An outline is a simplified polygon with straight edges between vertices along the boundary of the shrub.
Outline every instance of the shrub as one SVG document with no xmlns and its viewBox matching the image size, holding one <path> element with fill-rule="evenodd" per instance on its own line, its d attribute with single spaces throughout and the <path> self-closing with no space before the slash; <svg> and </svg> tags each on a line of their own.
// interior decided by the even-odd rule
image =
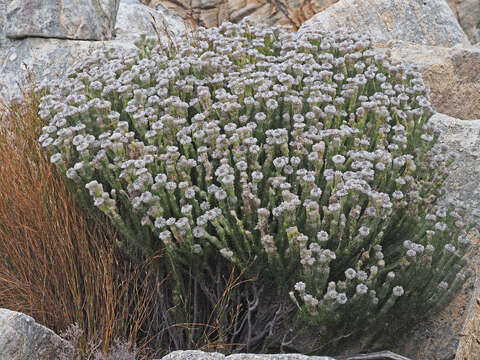
<svg viewBox="0 0 480 360">
<path fill-rule="evenodd" d="M 469 276 L 464 256 L 471 242 L 467 234 L 471 226 L 462 221 L 465 205 L 452 199 L 443 207 L 438 202 L 449 166 L 455 157 L 445 146 L 437 144 L 439 133 L 430 119 L 433 112 L 421 74 L 374 51 L 368 38 L 349 32 L 295 34 L 278 27 L 268 28 L 243 22 L 237 26 L 226 22 L 220 28 L 202 29 L 175 46 L 158 44 L 146 38 L 139 42 L 139 50 L 127 54 L 114 49 L 97 52 L 71 69 L 66 79 L 48 84 L 49 94 L 42 99 L 40 115 L 49 122 L 39 140 L 51 154 L 50 160 L 76 185 L 83 203 L 101 209 L 123 235 L 118 244 L 135 262 L 158 251 L 167 251 L 170 261 L 157 264 L 159 271 L 171 274 L 165 322 L 208 323 L 209 312 L 216 311 L 218 322 L 224 324 L 222 336 L 215 330 L 205 335 L 230 344 L 233 351 L 281 351 L 304 331 L 315 336 L 316 351 L 332 351 L 339 339 L 355 336 L 367 329 L 373 334 L 384 330 L 394 320 L 397 325 L 428 316 L 444 307 Z M 182 334 L 172 334 L 176 347 L 191 347 L 201 335 L 195 330 Z M 238 280 L 254 278 L 229 289 L 221 275 L 241 271 Z M 230 292 L 221 309 L 216 305 L 227 288 Z"/>
<path fill-rule="evenodd" d="M 75 321 L 83 332 L 83 336 L 78 339 L 81 352 L 86 350 L 86 343 L 95 344 L 97 351 L 108 352 L 115 338 L 120 337 L 138 344 L 139 354 L 147 354 L 149 338 L 144 335 L 150 328 L 155 328 L 154 321 L 155 304 L 152 299 L 158 290 L 155 286 L 146 287 L 144 280 L 158 276 L 149 270 L 147 264 L 134 265 L 114 247 L 116 235 L 114 229 L 97 216 L 78 207 L 64 180 L 38 142 L 43 122 L 38 116 L 39 95 L 25 87 L 22 102 L 2 104 L 0 120 L 0 307 L 26 313 L 34 317 L 36 321 L 59 333 Z"/>
</svg>

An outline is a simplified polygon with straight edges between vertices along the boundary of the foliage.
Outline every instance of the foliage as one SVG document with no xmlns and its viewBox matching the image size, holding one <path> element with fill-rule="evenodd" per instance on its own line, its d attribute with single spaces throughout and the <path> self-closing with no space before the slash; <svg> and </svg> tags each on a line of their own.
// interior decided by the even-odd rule
<svg viewBox="0 0 480 360">
<path fill-rule="evenodd" d="M 348 32 L 295 34 L 276 27 L 253 26 L 246 21 L 238 25 L 226 23 L 219 28 L 202 29 L 178 44 L 161 45 L 143 38 L 137 51 L 126 53 L 113 48 L 98 52 L 71 69 L 67 79 L 44 85 L 50 91 L 42 100 L 40 115 L 49 122 L 39 140 L 51 152 L 51 160 L 71 180 L 84 204 L 97 207 L 110 218 L 123 237 L 117 243 L 135 261 L 165 250 L 170 260 L 158 263 L 160 273 L 170 274 L 166 323 L 208 323 L 208 314 L 215 311 L 225 333 L 211 332 L 205 336 L 232 344 L 231 349 L 254 351 L 282 350 L 300 334 L 315 329 L 315 342 L 323 352 L 333 348 L 337 340 L 355 335 L 368 328 L 374 334 L 385 329 L 393 320 L 399 325 L 442 310 L 470 274 L 464 256 L 471 242 L 467 234 L 471 226 L 461 221 L 465 205 L 452 199 L 445 207 L 437 204 L 448 168 L 454 157 L 445 146 L 437 144 L 439 134 L 430 118 L 433 112 L 420 73 L 401 64 L 395 64 L 372 49 L 370 40 L 358 34 Z M 201 336 L 197 330 L 171 336 L 175 348 L 192 347 Z M 216 307 L 228 286 L 224 275 L 241 272 L 223 307 Z"/>
</svg>

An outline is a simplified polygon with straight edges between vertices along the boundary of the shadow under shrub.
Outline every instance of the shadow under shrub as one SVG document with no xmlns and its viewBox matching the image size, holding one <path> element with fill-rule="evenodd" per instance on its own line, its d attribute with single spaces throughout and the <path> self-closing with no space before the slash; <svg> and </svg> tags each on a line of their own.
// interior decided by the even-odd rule
<svg viewBox="0 0 480 360">
<path fill-rule="evenodd" d="M 153 327 L 154 296 L 163 282 L 149 268 L 150 259 L 141 264 L 132 264 L 114 245 L 117 234 L 99 212 L 87 211 L 79 207 L 61 175 L 51 163 L 37 140 L 44 122 L 37 116 L 40 95 L 25 89 L 22 102 L 4 104 L 1 109 L 0 146 L 0 306 L 31 315 L 40 323 L 59 333 L 75 322 L 84 334 L 77 339 L 81 356 L 95 352 L 109 352 L 116 338 L 126 339 L 131 345 L 137 343 L 137 354 L 146 356 L 152 352 L 148 345 L 149 328 Z"/>
<path fill-rule="evenodd" d="M 212 349 L 227 351 L 289 351 L 333 353 L 341 341 L 368 331 L 374 337 L 437 312 L 449 302 L 470 274 L 464 255 L 472 242 L 466 235 L 473 225 L 463 222 L 464 204 L 451 198 L 444 207 L 436 203 L 443 193 L 443 184 L 454 155 L 437 142 L 439 133 L 430 119 L 433 112 L 420 73 L 373 51 L 369 38 L 349 32 L 295 34 L 276 27 L 254 26 L 245 21 L 237 25 L 226 23 L 219 28 L 201 29 L 180 43 L 165 45 L 143 38 L 137 51 L 127 53 L 114 49 L 101 50 L 71 68 L 67 79 L 40 86 L 49 90 L 40 106 L 40 116 L 49 122 L 38 140 L 51 154 L 50 159 L 71 182 L 84 206 L 95 206 L 108 216 L 121 235 L 117 243 L 134 262 L 164 250 L 168 257 L 157 263 L 158 274 L 168 274 L 167 289 L 157 297 L 168 334 L 161 343 L 172 349 L 194 348 L 214 342 Z"/>
</svg>

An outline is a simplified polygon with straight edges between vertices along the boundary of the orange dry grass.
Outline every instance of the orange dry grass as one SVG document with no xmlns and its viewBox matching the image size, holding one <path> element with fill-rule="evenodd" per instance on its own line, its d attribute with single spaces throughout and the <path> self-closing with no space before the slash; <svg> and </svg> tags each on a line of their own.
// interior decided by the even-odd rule
<svg viewBox="0 0 480 360">
<path fill-rule="evenodd" d="M 151 303 L 156 290 L 154 286 L 144 286 L 152 275 L 146 264 L 134 266 L 118 252 L 114 243 L 116 235 L 110 226 L 97 214 L 90 214 L 77 206 L 63 178 L 58 173 L 37 141 L 43 125 L 37 115 L 39 96 L 25 90 L 23 103 L 5 105 L 0 113 L 0 306 L 32 315 L 38 322 L 59 332 L 76 322 L 85 333 L 84 346 L 88 342 L 96 342 L 105 352 L 117 336 L 135 341 L 140 331 L 148 333 Z"/>
</svg>

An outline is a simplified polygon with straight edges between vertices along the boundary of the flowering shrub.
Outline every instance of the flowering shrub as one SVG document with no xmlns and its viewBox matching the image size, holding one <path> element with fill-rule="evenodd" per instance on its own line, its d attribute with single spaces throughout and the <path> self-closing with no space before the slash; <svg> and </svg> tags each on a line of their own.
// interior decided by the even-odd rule
<svg viewBox="0 0 480 360">
<path fill-rule="evenodd" d="M 128 54 L 112 49 L 98 52 L 73 67 L 66 79 L 49 84 L 49 94 L 42 99 L 40 116 L 50 121 L 39 140 L 51 153 L 51 159 L 78 187 L 78 194 L 108 215 L 124 237 L 119 244 L 133 259 L 165 250 L 171 262 L 160 265 L 172 274 L 170 307 L 184 302 L 186 291 L 194 291 L 196 300 L 184 306 L 184 315 L 179 314 L 180 305 L 171 311 L 178 322 L 191 312 L 194 324 L 209 318 L 200 305 L 202 295 L 211 310 L 222 293 L 221 278 L 233 268 L 243 270 L 243 278 L 256 277 L 257 282 L 241 284 L 233 305 L 225 316 L 236 320 L 223 341 L 246 344 L 247 350 L 263 349 L 267 341 L 288 344 L 288 335 L 271 340 L 294 318 L 299 329 L 315 329 L 315 342 L 320 346 L 369 328 L 380 330 L 394 318 L 405 320 L 427 316 L 443 308 L 461 287 L 469 273 L 464 256 L 471 243 L 467 233 L 471 227 L 462 221 L 464 205 L 452 200 L 444 207 L 437 204 L 448 168 L 454 157 L 445 146 L 437 144 L 439 132 L 429 120 L 433 112 L 428 99 L 428 92 L 419 73 L 374 51 L 368 38 L 349 32 L 299 34 L 245 23 L 237 25 L 226 23 L 219 28 L 203 29 L 174 47 L 160 45 L 146 38 L 139 42 L 139 50 Z"/>
</svg>

